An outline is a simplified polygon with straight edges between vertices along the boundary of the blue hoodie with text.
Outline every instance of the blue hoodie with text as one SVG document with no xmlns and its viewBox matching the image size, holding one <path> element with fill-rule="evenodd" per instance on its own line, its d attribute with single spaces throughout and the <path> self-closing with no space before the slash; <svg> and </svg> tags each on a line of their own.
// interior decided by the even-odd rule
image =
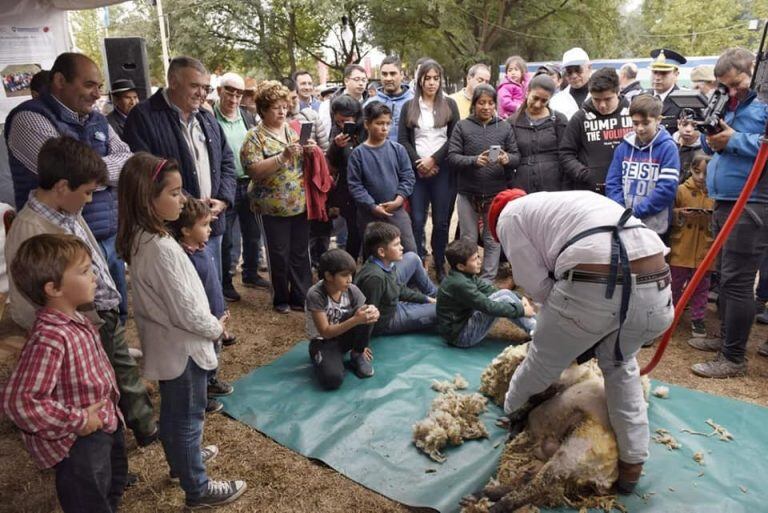
<svg viewBox="0 0 768 513">
<path fill-rule="evenodd" d="M 606 178 L 606 195 L 618 203 L 632 210 L 634 216 L 640 219 L 651 229 L 660 234 L 664 233 L 668 230 L 671 211 L 674 203 L 679 182 L 680 162 L 677 146 L 672 137 L 661 125 L 656 135 L 649 143 L 643 144 L 639 143 L 635 132 L 629 132 L 615 150 Z"/>
</svg>

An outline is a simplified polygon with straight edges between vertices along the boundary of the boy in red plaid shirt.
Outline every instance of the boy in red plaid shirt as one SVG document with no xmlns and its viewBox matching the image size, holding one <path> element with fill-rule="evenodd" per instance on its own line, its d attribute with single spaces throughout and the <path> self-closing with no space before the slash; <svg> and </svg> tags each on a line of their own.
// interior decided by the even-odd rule
<svg viewBox="0 0 768 513">
<path fill-rule="evenodd" d="M 11 275 L 17 287 L 32 301 L 45 307 L 37 311 L 35 323 L 16 367 L 2 394 L 2 409 L 21 430 L 24 443 L 37 465 L 42 468 L 55 468 L 57 495 L 64 513 L 115 513 L 122 496 L 127 476 L 127 463 L 122 415 L 117 407 L 119 396 L 115 375 L 100 341 L 97 328 L 76 308 L 94 302 L 96 279 L 92 269 L 90 248 L 77 237 L 69 234 L 45 234 L 32 237 L 21 245 L 11 265 Z"/>
</svg>

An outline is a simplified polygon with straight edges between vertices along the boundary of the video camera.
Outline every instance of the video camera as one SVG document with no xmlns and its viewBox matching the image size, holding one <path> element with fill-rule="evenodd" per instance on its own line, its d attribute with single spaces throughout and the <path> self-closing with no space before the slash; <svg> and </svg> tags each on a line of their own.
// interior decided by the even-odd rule
<svg viewBox="0 0 768 513">
<path fill-rule="evenodd" d="M 669 97 L 673 104 L 682 109 L 680 114 L 679 119 L 693 120 L 698 128 L 710 135 L 715 134 L 721 131 L 720 122 L 724 115 L 730 98 L 728 94 L 728 89 L 722 84 L 718 83 L 709 100 L 703 94 L 696 91 L 679 90 L 671 92 Z"/>
</svg>

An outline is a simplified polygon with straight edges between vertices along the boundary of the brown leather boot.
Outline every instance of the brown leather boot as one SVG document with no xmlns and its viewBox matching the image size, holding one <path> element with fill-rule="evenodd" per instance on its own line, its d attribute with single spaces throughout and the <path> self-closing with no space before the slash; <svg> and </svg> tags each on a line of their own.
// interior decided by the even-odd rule
<svg viewBox="0 0 768 513">
<path fill-rule="evenodd" d="M 618 460 L 618 470 L 619 474 L 617 482 L 617 488 L 620 494 L 628 495 L 633 492 L 640 478 L 643 467 L 643 463 L 631 464 Z"/>
</svg>

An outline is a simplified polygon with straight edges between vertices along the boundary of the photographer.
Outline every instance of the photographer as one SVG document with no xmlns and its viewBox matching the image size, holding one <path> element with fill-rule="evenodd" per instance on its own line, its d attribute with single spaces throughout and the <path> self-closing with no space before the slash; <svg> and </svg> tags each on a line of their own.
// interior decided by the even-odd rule
<svg viewBox="0 0 768 513">
<path fill-rule="evenodd" d="M 693 365 L 692 370 L 696 375 L 712 378 L 740 377 L 746 373 L 745 351 L 755 313 L 754 286 L 757 271 L 768 244 L 768 178 L 763 175 L 749 199 L 745 209 L 722 248 L 720 268 L 720 308 L 721 324 L 719 337 L 693 338 L 688 344 L 699 350 L 717 352 L 717 357 L 712 361 Z M 718 59 L 714 72 L 718 81 L 727 87 L 730 101 L 721 124 L 722 132 L 702 137 L 702 146 L 705 152 L 714 155 L 707 168 L 707 190 L 714 200 L 713 229 L 717 234 L 722 228 L 743 188 L 755 160 L 768 119 L 768 108 L 749 87 L 754 63 L 754 55 L 745 49 L 733 48 L 725 51 Z M 758 352 L 764 356 L 768 347 L 764 343 Z"/>
</svg>

